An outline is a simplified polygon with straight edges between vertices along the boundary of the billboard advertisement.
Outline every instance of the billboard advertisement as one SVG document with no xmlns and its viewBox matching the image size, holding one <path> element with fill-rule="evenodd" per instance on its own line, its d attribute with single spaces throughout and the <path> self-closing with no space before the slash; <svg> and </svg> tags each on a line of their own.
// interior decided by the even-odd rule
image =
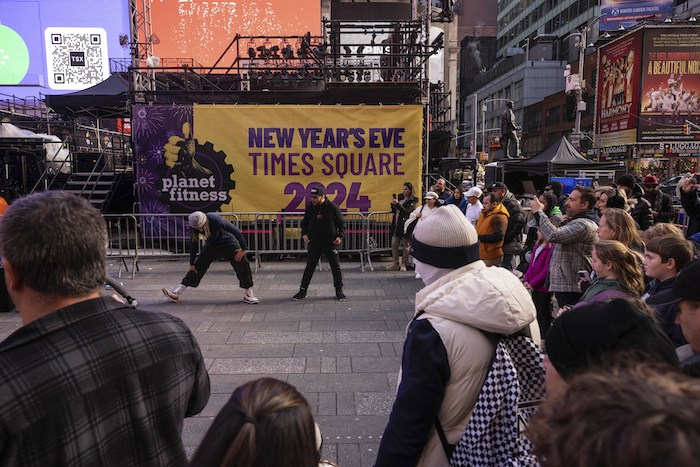
<svg viewBox="0 0 700 467">
<path fill-rule="evenodd" d="M 99 83 L 110 76 L 109 60 L 129 58 L 129 50 L 120 47 L 119 38 L 121 34 L 129 34 L 129 19 L 128 2 L 121 0 L 105 0 L 98 2 L 91 0 L 2 0 L 0 11 L 0 48 L 2 52 L 0 63 L 0 93 L 20 97 L 37 97 L 41 94 L 58 94 L 84 89 Z"/>
<path fill-rule="evenodd" d="M 328 197 L 345 212 L 387 211 L 393 193 L 398 192 L 405 181 L 420 187 L 422 106 L 316 106 L 268 105 L 252 106 L 232 105 L 146 106 L 133 107 L 132 124 L 136 156 L 136 185 L 142 213 L 182 213 L 196 210 L 231 212 L 302 212 L 310 199 L 310 188 L 323 186 Z"/>
<path fill-rule="evenodd" d="M 642 101 L 638 134 L 638 141 L 685 141 L 697 139 L 698 131 L 693 131 L 687 136 L 684 131 L 686 120 L 700 125 L 700 27 L 646 28 L 644 38 L 644 53 L 642 59 Z"/>
<path fill-rule="evenodd" d="M 233 0 L 210 1 L 206 0 L 161 0 L 157 2 L 151 2 L 150 9 L 152 32 L 159 40 L 153 44 L 153 52 L 161 58 L 193 59 L 198 64 L 205 67 L 213 66 L 237 34 L 244 36 L 301 36 L 309 32 L 313 35 L 319 35 L 321 31 L 321 3 L 317 0 L 249 0 L 245 1 Z M 229 66 L 235 57 L 235 53 L 226 56 L 221 66 Z M 143 8 L 143 2 L 137 2 L 137 8 Z"/>
<path fill-rule="evenodd" d="M 646 1 L 632 0 L 601 0 L 601 18 L 599 27 L 601 31 L 607 31 L 616 30 L 621 26 L 628 30 L 636 25 L 638 21 L 645 19 L 662 19 L 673 15 L 674 0 L 668 0 Z"/>
<path fill-rule="evenodd" d="M 640 98 L 640 91 L 639 78 L 642 68 L 642 32 L 638 31 L 603 47 L 599 51 L 597 73 L 596 126 L 601 140 L 599 144 L 603 147 L 631 144 L 636 143 Z"/>
</svg>

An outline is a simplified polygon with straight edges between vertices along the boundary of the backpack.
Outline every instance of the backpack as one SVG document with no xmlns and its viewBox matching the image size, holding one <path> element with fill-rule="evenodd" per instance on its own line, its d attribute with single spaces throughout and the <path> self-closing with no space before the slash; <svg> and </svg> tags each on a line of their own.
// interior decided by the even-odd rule
<svg viewBox="0 0 700 467">
<path fill-rule="evenodd" d="M 488 338 L 496 343 L 495 355 L 488 373 L 463 435 L 459 442 L 453 446 L 448 443 L 439 421 L 436 416 L 435 425 L 451 467 L 465 466 L 476 467 L 499 466 L 536 466 L 540 464 L 532 453 L 532 445 L 523 432 L 530 418 L 546 395 L 545 378 L 542 352 L 537 344 L 522 332 L 509 336 L 501 336 L 484 332 Z"/>
</svg>

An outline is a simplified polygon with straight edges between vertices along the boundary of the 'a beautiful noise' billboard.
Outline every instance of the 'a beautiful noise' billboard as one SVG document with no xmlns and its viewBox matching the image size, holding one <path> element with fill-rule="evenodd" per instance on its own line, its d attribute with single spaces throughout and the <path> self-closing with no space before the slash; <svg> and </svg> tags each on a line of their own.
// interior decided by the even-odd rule
<svg viewBox="0 0 700 467">
<path fill-rule="evenodd" d="M 642 65 L 642 102 L 638 132 L 638 141 L 686 141 L 696 139 L 697 132 L 693 131 L 690 135 L 685 135 L 684 130 L 685 121 L 689 121 L 697 125 L 700 123 L 700 27 L 646 28 L 644 34 L 644 51 Z"/>
<path fill-rule="evenodd" d="M 404 181 L 420 187 L 422 106 L 395 106 L 198 105 L 191 106 L 133 106 L 133 134 L 137 157 L 137 189 L 142 213 L 190 212 L 195 210 L 233 212 L 300 212 L 310 200 L 310 188 L 324 186 L 328 197 L 346 211 L 362 212 L 387 210 L 393 193 L 399 192 Z"/>
</svg>

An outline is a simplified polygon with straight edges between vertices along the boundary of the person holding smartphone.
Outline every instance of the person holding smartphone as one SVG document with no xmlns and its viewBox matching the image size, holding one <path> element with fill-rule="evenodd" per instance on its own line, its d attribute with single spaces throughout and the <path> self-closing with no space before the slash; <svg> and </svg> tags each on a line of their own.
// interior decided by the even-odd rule
<svg viewBox="0 0 700 467">
<path fill-rule="evenodd" d="M 391 203 L 392 221 L 390 226 L 393 263 L 387 267 L 387 270 L 394 271 L 405 271 L 409 258 L 410 237 L 406 236 L 405 231 L 405 223 L 411 213 L 415 208 L 417 200 L 413 193 L 413 185 L 409 182 L 403 183 L 402 194 L 393 194 Z M 400 247 L 403 251 L 400 259 L 399 251 Z"/>
</svg>

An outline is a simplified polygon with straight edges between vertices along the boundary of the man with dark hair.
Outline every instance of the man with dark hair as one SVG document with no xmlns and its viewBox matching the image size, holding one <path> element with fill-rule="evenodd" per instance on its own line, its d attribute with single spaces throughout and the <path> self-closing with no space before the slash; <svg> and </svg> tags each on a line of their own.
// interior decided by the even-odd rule
<svg viewBox="0 0 700 467">
<path fill-rule="evenodd" d="M 163 313 L 138 311 L 109 297 L 101 297 L 100 291 L 104 283 L 107 236 L 106 225 L 99 211 L 83 199 L 63 191 L 45 191 L 16 200 L 0 221 L 0 253 L 4 261 L 7 287 L 24 325 L 0 343 L 0 453 L 0 466 L 90 465 L 188 465 L 181 437 L 184 417 L 194 415 L 203 409 L 209 397 L 209 379 L 201 353 L 193 334 L 181 320 Z"/>
<path fill-rule="evenodd" d="M 500 118 L 501 122 L 501 134 L 500 141 L 503 151 L 503 157 L 507 159 L 510 158 L 520 158 L 519 138 L 517 132 L 519 129 L 516 124 L 515 117 L 513 110 L 514 103 L 511 101 L 507 101 L 505 109 Z M 511 143 L 514 143 L 515 147 L 514 153 L 510 149 Z"/>
<path fill-rule="evenodd" d="M 435 183 L 433 191 L 438 195 L 438 199 L 443 201 L 448 199 L 452 195 L 446 188 L 446 180 L 443 178 L 439 178 Z"/>
<path fill-rule="evenodd" d="M 496 182 L 491 187 L 491 192 L 495 193 L 508 212 L 509 216 L 506 232 L 503 241 L 503 250 L 504 254 L 503 259 L 502 266 L 512 271 L 514 267 L 513 263 L 514 255 L 519 254 L 522 250 L 522 234 L 525 223 L 525 215 L 521 205 L 512 193 L 510 192 L 505 184 L 501 182 Z"/>
<path fill-rule="evenodd" d="M 627 196 L 628 203 L 633 206 L 630 214 L 642 231 L 646 230 L 655 223 L 652 212 L 652 207 L 648 200 L 644 197 L 644 190 L 636 181 L 633 175 L 629 174 L 625 174 L 618 178 L 617 182 L 618 188 L 622 189 Z"/>
<path fill-rule="evenodd" d="M 595 193 L 590 187 L 577 186 L 568 197 L 566 204 L 568 218 L 557 227 L 551 221 L 543 211 L 543 204 L 537 199 L 533 199 L 530 206 L 538 228 L 547 242 L 554 244 L 550 265 L 549 279 L 550 283 L 549 290 L 554 293 L 560 307 L 574 304 L 581 298 L 581 292 L 578 285 L 578 270 L 592 271 L 591 262 L 593 246 L 596 239 L 596 234 L 599 217 L 593 208 L 596 202 Z"/>
<path fill-rule="evenodd" d="M 316 266 L 322 254 L 325 256 L 331 268 L 337 300 L 343 301 L 347 298 L 343 292 L 343 284 L 337 247 L 342 241 L 345 234 L 345 222 L 339 207 L 325 198 L 325 192 L 322 187 L 313 187 L 311 191 L 312 202 L 308 204 L 301 225 L 302 237 L 308 248 L 307 262 L 299 292 L 293 296 L 293 300 L 300 300 L 305 298 Z"/>
</svg>

